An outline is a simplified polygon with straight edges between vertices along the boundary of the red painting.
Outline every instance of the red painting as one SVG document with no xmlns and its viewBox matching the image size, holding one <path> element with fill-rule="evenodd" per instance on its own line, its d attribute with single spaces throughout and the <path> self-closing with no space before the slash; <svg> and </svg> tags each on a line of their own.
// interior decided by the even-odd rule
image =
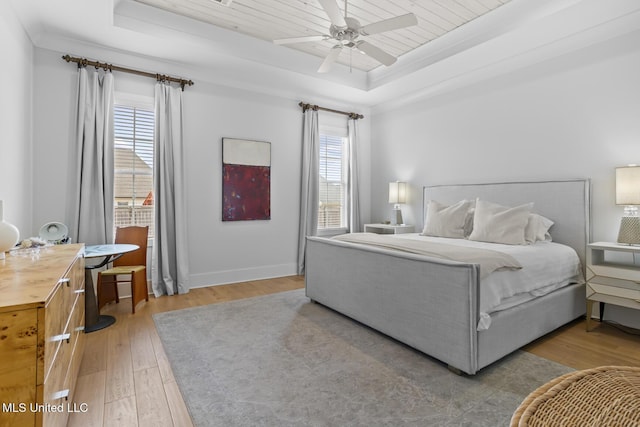
<svg viewBox="0 0 640 427">
<path fill-rule="evenodd" d="M 262 220 L 269 220 L 271 215 L 270 208 L 270 176 L 271 156 L 270 143 L 266 142 L 227 138 L 223 138 L 222 144 L 223 152 L 223 198 L 222 217 L 223 221 Z"/>
<path fill-rule="evenodd" d="M 229 164 L 223 164 L 223 221 L 250 220 L 266 220 L 270 219 L 270 166 L 256 166 Z"/>
</svg>

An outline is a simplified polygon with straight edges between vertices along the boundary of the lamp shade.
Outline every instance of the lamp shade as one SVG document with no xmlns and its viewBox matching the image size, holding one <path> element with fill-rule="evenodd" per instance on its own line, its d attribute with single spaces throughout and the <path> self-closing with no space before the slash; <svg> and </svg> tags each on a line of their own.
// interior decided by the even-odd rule
<svg viewBox="0 0 640 427">
<path fill-rule="evenodd" d="M 407 188 L 406 182 L 401 182 L 398 181 L 394 182 L 389 182 L 389 203 L 402 204 L 406 203 L 406 195 L 407 191 L 406 186 Z"/>
<path fill-rule="evenodd" d="M 634 165 L 622 167 L 616 168 L 616 205 L 640 205 L 640 166 Z"/>
</svg>

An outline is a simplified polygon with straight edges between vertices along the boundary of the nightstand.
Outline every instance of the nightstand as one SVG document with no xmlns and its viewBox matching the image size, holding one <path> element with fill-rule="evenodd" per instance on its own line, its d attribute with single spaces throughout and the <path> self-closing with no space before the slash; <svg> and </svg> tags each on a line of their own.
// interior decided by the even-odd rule
<svg viewBox="0 0 640 427">
<path fill-rule="evenodd" d="M 586 296 L 587 300 L 586 315 L 587 331 L 591 330 L 591 316 L 593 304 L 597 300 L 600 304 L 600 320 L 602 320 L 605 302 L 616 305 L 632 308 L 640 309 L 640 265 L 635 264 L 635 256 L 640 254 L 640 246 L 634 246 L 605 242 L 596 242 L 588 245 L 587 256 L 586 283 Z"/>
<path fill-rule="evenodd" d="M 380 224 L 364 224 L 364 232 L 367 232 L 381 234 L 395 234 L 414 233 L 414 226 L 404 224 L 400 225 Z"/>
</svg>

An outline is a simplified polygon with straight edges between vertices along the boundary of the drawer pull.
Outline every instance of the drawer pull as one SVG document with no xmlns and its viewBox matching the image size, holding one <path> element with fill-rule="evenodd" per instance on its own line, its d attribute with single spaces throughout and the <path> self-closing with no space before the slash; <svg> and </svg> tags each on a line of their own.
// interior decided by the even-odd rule
<svg viewBox="0 0 640 427">
<path fill-rule="evenodd" d="M 65 389 L 54 393 L 52 395 L 52 400 L 62 399 L 63 398 L 66 400 L 68 400 L 69 393 L 70 391 L 69 389 Z"/>
<path fill-rule="evenodd" d="M 85 291 L 84 287 L 83 289 L 79 289 L 74 291 L 74 293 L 79 294 L 83 294 Z"/>
<path fill-rule="evenodd" d="M 60 279 L 58 283 L 63 283 L 67 285 L 68 288 L 70 285 L 71 279 L 69 278 L 62 278 L 64 279 Z"/>
<path fill-rule="evenodd" d="M 54 342 L 66 340 L 68 344 L 70 341 L 71 334 L 67 333 L 68 334 L 62 334 L 54 336 L 51 337 L 51 341 Z"/>
<path fill-rule="evenodd" d="M 77 327 L 76 326 L 75 331 L 83 331 L 85 330 L 85 326 L 83 325 Z"/>
</svg>

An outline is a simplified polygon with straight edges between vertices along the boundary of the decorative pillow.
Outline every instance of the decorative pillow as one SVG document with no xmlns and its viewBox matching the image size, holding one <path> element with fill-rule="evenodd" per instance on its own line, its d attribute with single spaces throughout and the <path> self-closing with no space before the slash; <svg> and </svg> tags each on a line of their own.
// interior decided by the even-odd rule
<svg viewBox="0 0 640 427">
<path fill-rule="evenodd" d="M 449 206 L 445 205 L 433 200 L 429 200 L 427 207 L 427 211 L 425 221 L 425 226 L 421 235 L 454 238 L 464 238 L 464 227 L 469 208 L 473 202 L 466 200 L 460 201 L 453 205 Z"/>
<path fill-rule="evenodd" d="M 508 244 L 526 244 L 525 235 L 525 229 L 533 203 L 529 203 L 515 207 L 507 207 L 486 201 L 477 199 L 474 216 L 473 229 L 469 236 L 469 240 Z"/>
<path fill-rule="evenodd" d="M 472 204 L 471 208 L 469 209 L 465 218 L 464 227 L 463 226 L 464 238 L 468 238 L 471 233 L 473 229 L 473 224 L 475 209 L 475 201 L 473 201 Z"/>
<path fill-rule="evenodd" d="M 525 241 L 529 244 L 534 243 L 537 241 L 552 241 L 551 235 L 549 234 L 549 230 L 554 223 L 553 221 L 539 214 L 531 213 L 528 218 L 527 224 L 525 228 Z"/>
</svg>

